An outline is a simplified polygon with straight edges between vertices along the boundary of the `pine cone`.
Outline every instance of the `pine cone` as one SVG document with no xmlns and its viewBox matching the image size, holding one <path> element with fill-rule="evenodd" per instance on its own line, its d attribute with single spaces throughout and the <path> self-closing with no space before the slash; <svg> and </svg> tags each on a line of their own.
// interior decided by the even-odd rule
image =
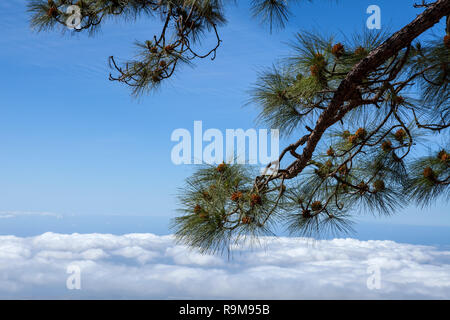
<svg viewBox="0 0 450 320">
<path fill-rule="evenodd" d="M 200 205 L 196 205 L 194 209 L 194 213 L 197 214 L 201 213 L 202 211 L 202 207 Z"/>
<path fill-rule="evenodd" d="M 154 83 L 157 83 L 161 81 L 161 78 L 159 73 L 154 73 L 151 78 Z"/>
<path fill-rule="evenodd" d="M 174 45 L 169 45 L 165 46 L 165 51 L 168 51 L 166 52 L 171 53 L 174 49 Z"/>
<path fill-rule="evenodd" d="M 447 163 L 449 160 L 449 155 L 445 150 L 441 150 L 438 154 L 438 159 L 440 159 L 443 163 Z"/>
<path fill-rule="evenodd" d="M 352 144 L 355 144 L 357 142 L 358 138 L 356 135 L 352 135 L 348 137 L 348 141 Z"/>
<path fill-rule="evenodd" d="M 210 194 L 206 191 L 205 190 L 202 194 L 205 199 L 207 200 L 211 200 L 212 198 Z"/>
<path fill-rule="evenodd" d="M 359 187 L 359 193 L 361 194 L 365 194 L 368 190 L 369 192 L 369 186 L 364 182 L 362 182 L 357 185 L 358 189 Z"/>
<path fill-rule="evenodd" d="M 358 56 L 366 55 L 367 53 L 366 49 L 360 46 L 361 47 L 359 47 L 355 50 L 354 54 Z"/>
<path fill-rule="evenodd" d="M 50 7 L 50 8 L 47 13 L 48 17 L 56 17 L 58 15 L 58 11 L 56 7 Z"/>
<path fill-rule="evenodd" d="M 310 210 L 303 210 L 302 213 L 303 218 L 310 218 L 312 217 L 311 212 Z"/>
<path fill-rule="evenodd" d="M 342 165 L 339 169 L 339 173 L 343 175 L 347 175 L 349 171 L 349 170 L 346 165 Z"/>
<path fill-rule="evenodd" d="M 243 225 L 244 224 L 250 224 L 252 222 L 252 218 L 247 216 L 244 216 L 241 221 Z"/>
<path fill-rule="evenodd" d="M 391 151 L 392 147 L 392 142 L 388 140 L 387 140 L 382 143 L 381 147 L 384 152 L 388 152 Z"/>
<path fill-rule="evenodd" d="M 397 104 L 402 104 L 406 101 L 405 100 L 402 96 L 397 96 L 394 98 L 394 102 Z"/>
<path fill-rule="evenodd" d="M 448 50 L 449 48 L 450 50 L 450 35 L 446 35 L 444 38 L 444 44 Z"/>
<path fill-rule="evenodd" d="M 331 146 L 327 151 L 327 155 L 331 157 L 333 157 L 335 154 L 334 150 Z"/>
<path fill-rule="evenodd" d="M 227 169 L 227 165 L 224 163 L 222 163 L 217 166 L 217 171 L 220 173 L 226 172 L 224 171 Z"/>
<path fill-rule="evenodd" d="M 373 185 L 374 187 L 377 192 L 382 191 L 385 189 L 385 184 L 383 180 L 376 180 Z"/>
<path fill-rule="evenodd" d="M 262 200 L 260 196 L 256 194 L 252 194 L 251 197 L 251 206 L 260 205 L 262 204 Z"/>
<path fill-rule="evenodd" d="M 316 65 L 314 65 L 310 67 L 310 71 L 312 76 L 317 77 L 319 73 L 319 67 Z"/>
<path fill-rule="evenodd" d="M 426 178 L 430 180 L 434 180 L 435 178 L 435 174 L 431 167 L 426 167 L 423 172 L 423 176 Z"/>
<path fill-rule="evenodd" d="M 400 142 L 404 142 L 403 141 L 406 136 L 406 132 L 404 131 L 406 130 L 400 129 L 396 131 L 394 135 L 396 140 Z"/>
<path fill-rule="evenodd" d="M 242 197 L 242 192 L 238 191 L 239 192 L 234 192 L 231 196 L 231 200 L 235 202 L 239 201 Z"/>
<path fill-rule="evenodd" d="M 345 52 L 344 46 L 340 43 L 338 43 L 333 46 L 331 51 L 333 55 L 337 58 L 340 58 Z"/>
<path fill-rule="evenodd" d="M 323 54 L 321 53 L 315 53 L 314 57 L 318 60 L 324 60 L 325 58 Z"/>
<path fill-rule="evenodd" d="M 317 212 L 318 211 L 322 210 L 323 207 L 321 202 L 320 201 L 316 201 L 311 204 L 311 208 L 312 210 Z"/>
<path fill-rule="evenodd" d="M 362 139 L 366 137 L 367 133 L 367 132 L 364 128 L 360 128 L 356 131 L 355 135 L 358 139 Z"/>
</svg>

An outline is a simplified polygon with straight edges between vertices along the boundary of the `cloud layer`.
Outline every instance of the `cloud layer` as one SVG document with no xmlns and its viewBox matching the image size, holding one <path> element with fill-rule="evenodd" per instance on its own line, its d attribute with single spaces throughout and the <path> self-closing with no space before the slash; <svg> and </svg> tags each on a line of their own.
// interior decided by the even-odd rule
<svg viewBox="0 0 450 320">
<path fill-rule="evenodd" d="M 0 219 L 4 219 L 20 217 L 24 216 L 28 217 L 29 216 L 45 216 L 54 217 L 60 219 L 63 217 L 61 214 L 58 214 L 50 212 L 45 212 L 25 211 L 0 211 Z"/>
<path fill-rule="evenodd" d="M 340 239 L 316 241 L 298 238 L 263 238 L 261 246 L 252 246 L 247 243 L 237 249 L 231 259 L 222 256 L 204 255 L 175 244 L 171 236 L 158 236 L 151 234 L 129 234 L 120 236 L 107 234 L 64 234 L 46 233 L 36 237 L 23 238 L 12 236 L 0 236 L 0 298 L 24 298 L 41 299 L 54 298 L 69 299 L 73 298 L 154 299 L 312 299 L 424 298 L 450 299 L 450 251 L 442 251 L 430 246 L 421 246 L 397 243 L 390 241 L 362 241 L 351 239 Z M 70 290 L 66 289 L 67 267 L 74 265 L 81 269 L 81 290 Z M 367 285 L 368 278 L 374 280 L 373 270 L 379 270 L 380 288 L 370 290 Z"/>
</svg>

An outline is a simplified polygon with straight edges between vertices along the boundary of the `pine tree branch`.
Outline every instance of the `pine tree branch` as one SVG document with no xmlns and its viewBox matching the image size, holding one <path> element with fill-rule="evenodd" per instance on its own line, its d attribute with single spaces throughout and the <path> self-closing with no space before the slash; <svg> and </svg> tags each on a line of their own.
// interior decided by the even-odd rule
<svg viewBox="0 0 450 320">
<path fill-rule="evenodd" d="M 315 127 L 309 136 L 300 158 L 290 165 L 283 176 L 286 179 L 292 179 L 301 173 L 311 159 L 318 143 L 326 130 L 344 117 L 346 113 L 352 109 L 352 107 L 348 108 L 345 112 L 340 112 L 343 107 L 345 102 L 351 99 L 362 79 L 372 71 L 378 68 L 384 63 L 397 54 L 403 49 L 411 45 L 412 41 L 439 22 L 444 17 L 450 14 L 450 0 L 439 0 L 430 6 L 412 22 L 397 32 L 354 67 L 340 84 L 329 105 L 326 109 L 320 116 Z"/>
</svg>

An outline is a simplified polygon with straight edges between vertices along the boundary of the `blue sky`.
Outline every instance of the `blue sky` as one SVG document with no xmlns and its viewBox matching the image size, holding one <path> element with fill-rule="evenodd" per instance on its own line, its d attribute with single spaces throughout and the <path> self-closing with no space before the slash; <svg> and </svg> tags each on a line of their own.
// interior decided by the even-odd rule
<svg viewBox="0 0 450 320">
<path fill-rule="evenodd" d="M 285 29 L 271 34 L 250 17 L 247 1 L 239 1 L 238 7 L 230 7 L 228 11 L 229 24 L 220 30 L 223 43 L 215 61 L 199 61 L 195 68 L 186 68 L 155 94 L 134 100 L 126 87 L 108 81 L 107 57 L 111 55 L 124 59 L 133 56 L 133 41 L 150 39 L 158 29 L 159 23 L 142 19 L 131 25 L 120 20 L 107 22 L 95 38 L 84 34 L 71 35 L 54 32 L 38 34 L 30 31 L 24 0 L 0 2 L 0 65 L 3 72 L 0 82 L 0 195 L 0 212 L 50 212 L 77 220 L 78 226 L 68 230 L 83 232 L 89 223 L 89 229 L 115 233 L 130 232 L 135 220 L 138 232 L 154 232 L 153 217 L 160 233 L 165 233 L 165 222 L 176 214 L 175 193 L 192 170 L 193 166 L 174 166 L 169 157 L 174 143 L 169 140 L 173 130 L 179 128 L 192 129 L 194 120 L 202 120 L 205 128 L 253 128 L 257 112 L 251 107 L 242 108 L 248 98 L 247 91 L 255 80 L 257 71 L 288 55 L 290 50 L 286 44 L 297 31 L 314 29 L 327 32 L 353 32 L 363 27 L 367 18 L 366 9 L 371 3 L 381 6 L 383 28 L 398 29 L 413 19 L 420 12 L 412 7 L 413 1 L 359 1 L 318 1 L 299 5 L 295 10 L 296 16 Z M 429 209 L 424 210 L 411 207 L 390 218 L 359 217 L 362 234 L 367 237 L 393 239 L 403 232 L 406 239 L 429 242 L 434 230 L 442 235 L 436 242 L 448 244 L 450 239 L 444 235 L 450 226 L 450 210 L 447 202 L 441 201 Z M 27 220 L 29 233 L 40 215 L 31 215 L 25 220 L 0 219 L 0 234 L 22 234 Z M 126 228 L 105 229 L 106 219 L 97 216 L 120 216 Z M 39 232 L 59 230 L 46 215 L 48 224 L 40 222 Z M 399 227 L 388 232 L 384 226 L 391 225 L 425 225 L 429 229 Z"/>
</svg>

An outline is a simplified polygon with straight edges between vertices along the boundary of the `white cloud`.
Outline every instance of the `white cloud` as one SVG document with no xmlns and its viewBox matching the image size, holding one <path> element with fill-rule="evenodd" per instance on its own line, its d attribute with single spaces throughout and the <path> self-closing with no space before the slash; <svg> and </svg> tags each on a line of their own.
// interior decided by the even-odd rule
<svg viewBox="0 0 450 320">
<path fill-rule="evenodd" d="M 49 212 L 26 211 L 25 211 L 0 211 L 0 219 L 5 218 L 3 219 L 9 218 L 13 218 L 25 216 L 45 216 L 54 217 L 60 219 L 62 218 L 62 215 L 60 214 Z"/>
<path fill-rule="evenodd" d="M 248 243 L 236 249 L 232 260 L 226 257 L 200 254 L 183 246 L 176 245 L 171 236 L 158 236 L 151 234 L 130 234 L 119 236 L 107 234 L 74 234 L 70 235 L 47 233 L 36 237 L 23 238 L 12 236 L 0 236 L 0 298 L 92 298 L 197 299 L 201 298 L 218 299 L 312 299 L 331 298 L 354 299 L 377 298 L 385 299 L 420 298 L 450 299 L 450 251 L 439 250 L 435 247 L 401 244 L 390 241 L 362 241 L 351 239 L 342 239 L 315 241 L 297 238 L 263 238 L 261 247 L 251 247 Z M 70 264 L 81 267 L 81 290 L 66 290 L 67 268 Z M 380 267 L 381 289 L 369 290 L 366 285 L 369 275 L 367 269 L 369 265 Z"/>
</svg>

